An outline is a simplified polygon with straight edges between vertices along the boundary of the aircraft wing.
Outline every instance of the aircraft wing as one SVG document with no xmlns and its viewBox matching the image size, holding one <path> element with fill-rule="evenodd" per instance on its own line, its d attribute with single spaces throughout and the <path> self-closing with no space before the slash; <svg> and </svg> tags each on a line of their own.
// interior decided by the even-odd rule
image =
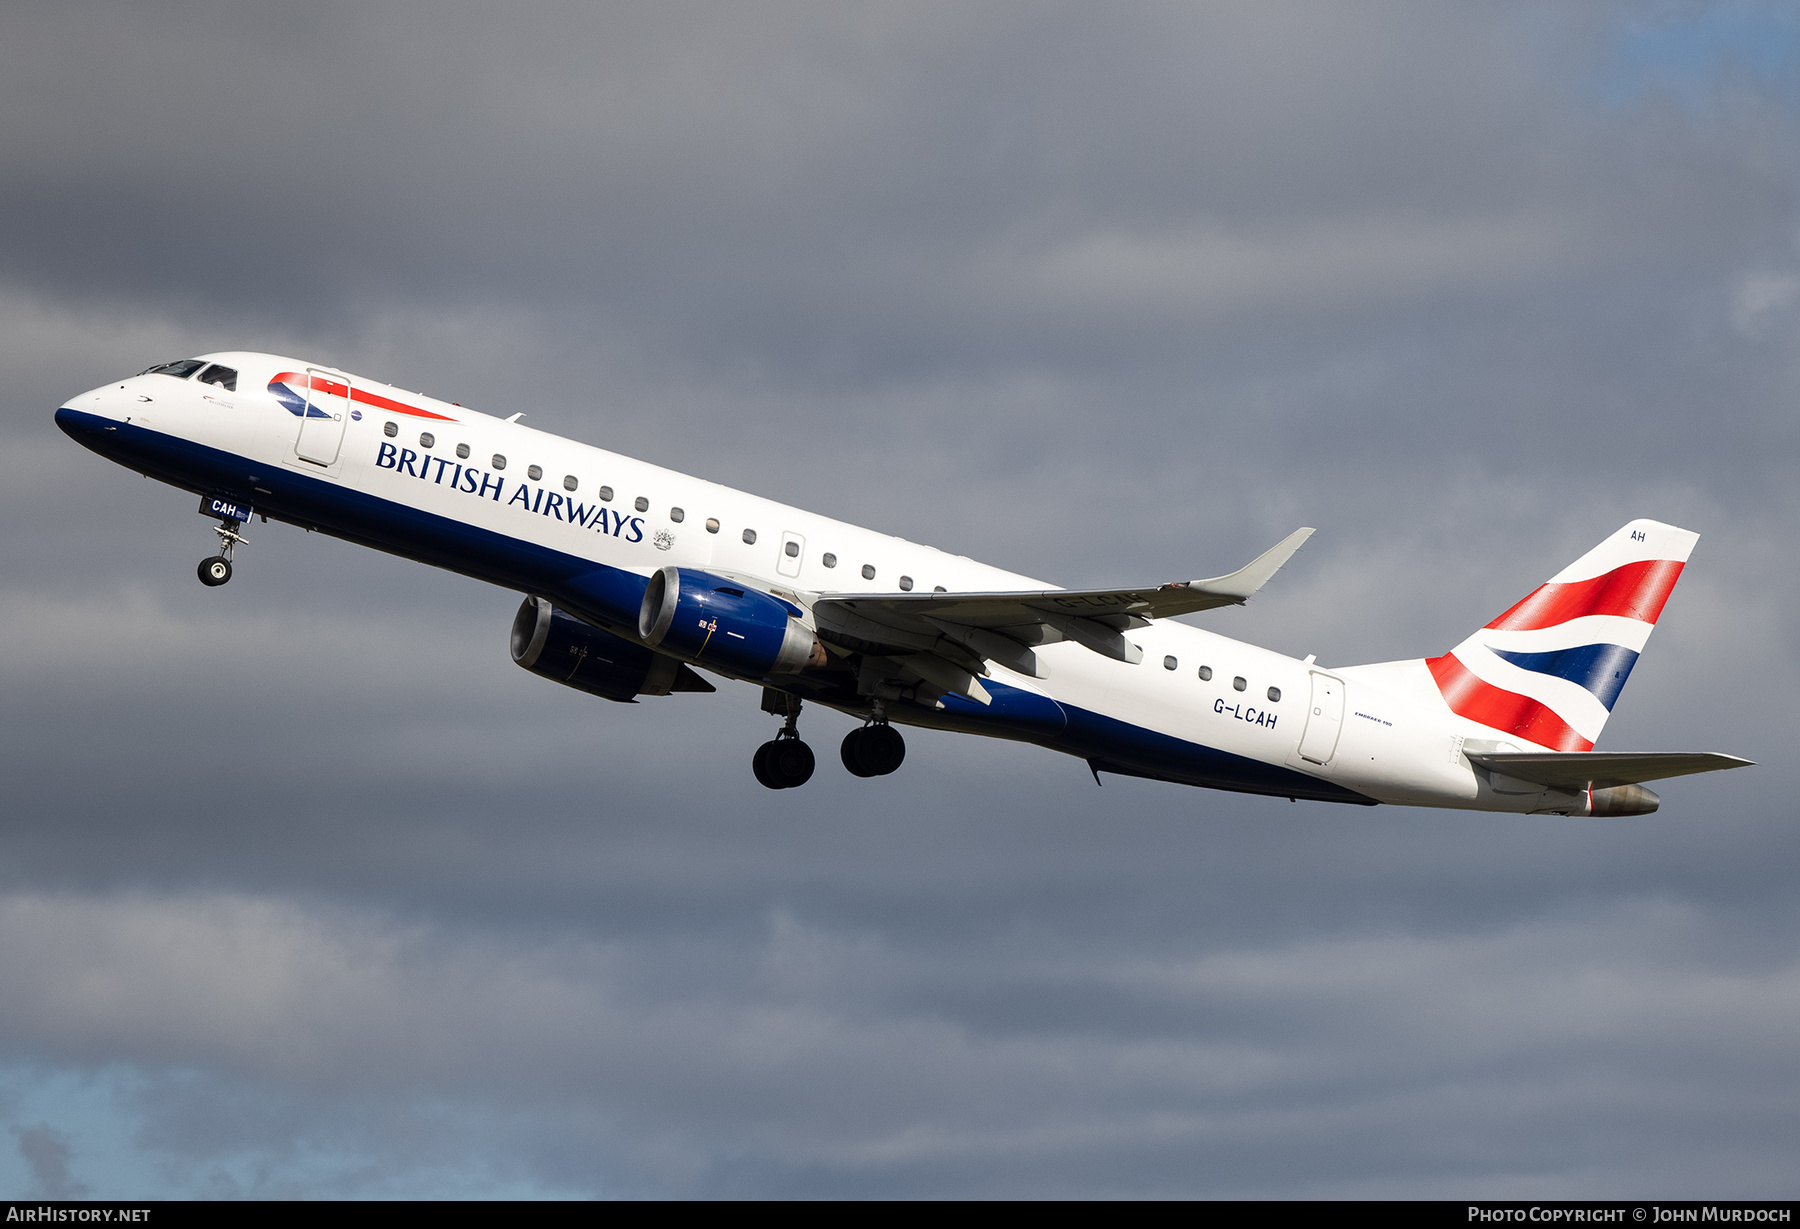
<svg viewBox="0 0 1800 1229">
<path fill-rule="evenodd" d="M 1518 779 L 1555 788 L 1575 790 L 1623 785 L 1751 765 L 1753 761 L 1718 753 L 1547 753 L 1530 752 L 1524 753 L 1469 753 L 1467 757 L 1474 764 Z"/>
<path fill-rule="evenodd" d="M 1101 590 L 1054 590 L 977 593 L 896 593 L 869 595 L 820 595 L 812 608 L 822 636 L 859 647 L 890 645 L 916 651 L 939 652 L 953 661 L 994 661 L 1035 677 L 1045 677 L 1030 648 L 1069 639 L 1103 655 L 1135 664 L 1143 654 L 1121 634 L 1161 618 L 1242 603 L 1259 590 L 1315 530 L 1302 527 L 1242 569 L 1223 576 L 1135 589 Z"/>
</svg>

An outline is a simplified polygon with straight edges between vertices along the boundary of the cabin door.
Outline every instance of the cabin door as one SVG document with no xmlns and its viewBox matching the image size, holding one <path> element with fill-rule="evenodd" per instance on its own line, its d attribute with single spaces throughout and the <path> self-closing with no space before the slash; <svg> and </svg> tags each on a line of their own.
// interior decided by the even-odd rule
<svg viewBox="0 0 1800 1229">
<path fill-rule="evenodd" d="M 301 460 L 328 467 L 336 463 L 347 423 L 350 406 L 350 382 L 347 377 L 308 367 L 307 372 L 306 409 L 296 442 L 296 454 Z"/>
<path fill-rule="evenodd" d="M 1299 754 L 1302 759 L 1322 767 L 1331 760 L 1339 739 L 1344 708 L 1344 686 L 1341 680 L 1323 673 L 1313 672 L 1311 676 L 1311 697 L 1304 730 L 1299 745 Z"/>
</svg>

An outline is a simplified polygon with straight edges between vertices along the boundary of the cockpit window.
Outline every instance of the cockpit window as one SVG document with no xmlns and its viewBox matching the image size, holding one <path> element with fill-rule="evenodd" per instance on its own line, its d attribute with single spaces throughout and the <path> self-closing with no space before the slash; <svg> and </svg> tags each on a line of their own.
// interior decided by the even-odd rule
<svg viewBox="0 0 1800 1229">
<path fill-rule="evenodd" d="M 217 385 L 229 391 L 235 391 L 237 376 L 237 370 L 213 363 L 199 377 L 200 382 Z"/>
<path fill-rule="evenodd" d="M 207 365 L 204 360 L 194 359 L 184 359 L 151 367 L 141 374 L 162 374 L 181 379 L 189 378 L 198 370 Z"/>
</svg>

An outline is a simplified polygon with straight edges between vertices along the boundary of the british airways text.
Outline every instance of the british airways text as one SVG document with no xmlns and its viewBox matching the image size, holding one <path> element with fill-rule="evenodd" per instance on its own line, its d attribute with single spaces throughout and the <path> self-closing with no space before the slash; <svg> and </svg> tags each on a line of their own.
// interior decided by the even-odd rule
<svg viewBox="0 0 1800 1229">
<path fill-rule="evenodd" d="M 635 542 L 643 541 L 643 518 L 576 501 L 573 497 L 518 482 L 503 503 L 509 507 L 519 503 L 527 511 Z M 442 486 L 448 472 L 451 489 L 501 502 L 508 482 L 505 478 L 474 467 L 466 467 L 447 458 L 420 454 L 389 442 L 381 442 L 375 465 Z"/>
</svg>

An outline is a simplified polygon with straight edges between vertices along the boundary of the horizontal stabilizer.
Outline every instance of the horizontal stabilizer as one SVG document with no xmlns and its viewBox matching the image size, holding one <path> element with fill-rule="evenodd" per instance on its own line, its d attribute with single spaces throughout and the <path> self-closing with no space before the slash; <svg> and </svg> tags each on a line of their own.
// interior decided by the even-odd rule
<svg viewBox="0 0 1800 1229">
<path fill-rule="evenodd" d="M 1466 756 L 1474 765 L 1525 781 L 1565 790 L 1598 789 L 1752 765 L 1752 761 L 1720 753 L 1528 753 L 1470 753 Z"/>
</svg>

